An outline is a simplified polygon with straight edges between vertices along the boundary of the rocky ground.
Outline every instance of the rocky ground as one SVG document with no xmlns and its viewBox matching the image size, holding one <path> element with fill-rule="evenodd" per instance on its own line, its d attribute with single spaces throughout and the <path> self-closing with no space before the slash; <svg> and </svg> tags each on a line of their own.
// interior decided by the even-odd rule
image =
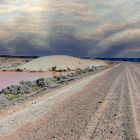
<svg viewBox="0 0 140 140">
<path fill-rule="evenodd" d="M 89 76 L 78 81 L 73 82 L 73 84 L 58 89 L 50 94 L 50 96 L 44 94 L 42 97 L 39 97 L 34 100 L 34 104 L 29 105 L 29 104 L 19 109 L 15 110 L 10 114 L 6 113 L 1 116 L 0 121 L 0 139 L 3 140 L 136 140 L 140 139 L 140 121 L 139 117 L 140 113 L 140 88 L 139 84 L 140 76 L 139 69 L 140 71 L 140 64 L 134 63 L 123 63 L 99 73 Z"/>
</svg>

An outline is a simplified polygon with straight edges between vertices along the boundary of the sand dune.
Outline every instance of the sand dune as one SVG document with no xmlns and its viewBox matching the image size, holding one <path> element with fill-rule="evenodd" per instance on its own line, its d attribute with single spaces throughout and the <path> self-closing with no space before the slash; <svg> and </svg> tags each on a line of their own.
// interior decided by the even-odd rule
<svg viewBox="0 0 140 140">
<path fill-rule="evenodd" d="M 82 59 L 76 57 L 61 55 L 51 55 L 53 56 L 49 56 L 41 57 L 31 61 L 24 64 L 17 68 L 19 68 L 24 70 L 35 71 L 46 71 L 53 67 L 53 66 L 57 66 L 56 67 L 57 70 L 64 69 L 68 69 L 68 68 L 72 70 L 76 69 L 77 68 L 81 68 L 81 69 L 91 66 L 89 67 L 94 66 L 99 66 L 107 64 L 103 61 L 98 60 Z"/>
</svg>

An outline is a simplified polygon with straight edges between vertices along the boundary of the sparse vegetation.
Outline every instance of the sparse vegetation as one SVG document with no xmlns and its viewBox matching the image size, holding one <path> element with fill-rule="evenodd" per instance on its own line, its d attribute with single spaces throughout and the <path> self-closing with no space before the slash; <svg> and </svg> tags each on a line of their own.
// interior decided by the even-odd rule
<svg viewBox="0 0 140 140">
<path fill-rule="evenodd" d="M 28 94 L 34 92 L 36 92 L 44 88 L 47 89 L 45 88 L 50 88 L 55 87 L 59 84 L 64 83 L 70 81 L 83 74 L 89 73 L 94 71 L 94 68 L 92 69 L 87 68 L 82 70 L 83 69 L 77 68 L 79 69 L 76 69 L 74 73 L 68 74 L 64 76 L 64 75 L 59 76 L 55 76 L 52 78 L 40 78 L 35 81 L 22 81 L 18 84 L 20 85 L 12 85 L 2 90 L 2 93 L 8 98 L 6 99 L 12 100 L 19 97 L 21 95 Z M 56 66 L 52 67 L 52 70 L 55 71 L 56 71 Z M 61 69 L 60 71 L 59 69 L 59 72 L 66 71 L 65 69 Z M 17 69 L 17 71 L 20 71 L 20 69 Z"/>
<path fill-rule="evenodd" d="M 23 70 L 19 68 L 18 68 L 14 71 L 18 72 L 22 72 Z"/>
<path fill-rule="evenodd" d="M 55 66 L 54 65 L 51 69 L 52 71 L 56 71 L 57 67 Z"/>
<path fill-rule="evenodd" d="M 68 66 L 67 69 L 69 72 L 71 70 Z"/>
<path fill-rule="evenodd" d="M 56 71 L 58 72 L 63 72 L 63 70 L 61 69 L 59 70 Z"/>
<path fill-rule="evenodd" d="M 29 72 L 36 73 L 34 72 L 37 72 L 33 70 Z"/>
<path fill-rule="evenodd" d="M 19 97 L 19 95 L 17 94 L 8 93 L 7 95 L 6 93 L 6 98 L 9 100 L 13 100 Z"/>
<path fill-rule="evenodd" d="M 69 70 L 70 70 L 70 68 L 64 69 L 58 69 L 56 68 L 58 67 L 54 66 L 49 69 L 50 71 L 61 72 L 65 72 Z"/>
</svg>

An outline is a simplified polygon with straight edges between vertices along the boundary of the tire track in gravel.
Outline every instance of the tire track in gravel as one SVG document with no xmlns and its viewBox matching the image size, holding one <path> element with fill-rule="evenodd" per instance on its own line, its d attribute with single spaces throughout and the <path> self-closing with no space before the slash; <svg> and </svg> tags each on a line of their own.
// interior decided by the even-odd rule
<svg viewBox="0 0 140 140">
<path fill-rule="evenodd" d="M 137 69 L 135 65 L 134 64 L 132 68 L 132 64 L 128 64 L 131 66 L 129 67 L 128 65 L 127 70 L 127 75 L 129 87 L 129 91 L 131 100 L 133 113 L 135 125 L 136 132 L 137 134 L 137 138 L 140 139 L 140 117 L 139 119 L 140 113 L 140 87 L 139 82 L 140 84 L 140 78 L 139 80 L 140 76 L 138 72 L 137 74 Z"/>
<path fill-rule="evenodd" d="M 24 125 L 19 129 L 18 129 L 13 133 L 7 137 L 4 138 L 4 140 L 56 140 L 54 139 L 61 140 L 74 140 L 78 139 L 87 125 L 95 111 L 107 95 L 109 90 L 117 77 L 122 68 L 121 66 L 118 66 L 103 75 L 92 81 L 81 91 L 71 96 L 55 106 L 49 111 L 44 114 L 38 119 L 32 122 L 28 123 Z"/>
<path fill-rule="evenodd" d="M 86 139 L 88 140 L 92 139 L 93 140 L 136 140 L 136 134 L 134 125 L 133 116 L 131 108 L 130 99 L 128 92 L 128 89 L 126 79 L 125 71 L 122 72 L 124 73 L 120 73 L 120 77 L 114 90 L 112 90 L 112 94 L 110 94 L 110 98 L 108 98 L 108 103 L 105 109 L 106 110 L 103 110 L 102 114 L 94 131 L 92 131 L 93 133 L 91 137 Z M 85 139 L 83 138 L 83 140 L 87 140 Z M 91 124 L 90 124 L 91 126 L 93 125 Z"/>
<path fill-rule="evenodd" d="M 84 134 L 80 136 L 79 140 L 88 140 L 93 138 L 95 134 L 101 119 L 106 110 L 109 108 L 111 100 L 113 100 L 113 103 L 116 97 L 114 96 L 117 96 L 113 94 L 116 92 L 114 92 L 116 88 L 117 88 L 120 81 L 121 75 L 118 77 L 117 77 L 112 85 L 112 86 L 108 92 L 108 94 L 104 100 L 98 108 L 94 113 L 91 119 L 88 123 L 88 124 L 85 129 L 83 133 Z M 99 132 L 98 134 L 101 136 L 101 135 Z M 99 139 L 100 139 L 99 135 L 98 138 Z M 102 137 L 101 139 L 103 139 Z"/>
</svg>

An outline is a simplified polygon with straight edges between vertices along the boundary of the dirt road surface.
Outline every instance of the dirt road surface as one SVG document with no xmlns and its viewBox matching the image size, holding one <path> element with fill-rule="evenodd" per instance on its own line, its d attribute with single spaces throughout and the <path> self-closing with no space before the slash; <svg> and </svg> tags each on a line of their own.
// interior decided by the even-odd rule
<svg viewBox="0 0 140 140">
<path fill-rule="evenodd" d="M 123 63 L 99 73 L 84 78 L 78 82 L 78 80 L 70 85 L 53 92 L 50 96 L 45 95 L 35 100 L 35 103 L 31 105 L 18 110 L 10 114 L 7 113 L 4 117 L 0 117 L 0 140 L 139 140 L 140 138 L 140 72 L 140 64 L 136 63 Z"/>
</svg>

